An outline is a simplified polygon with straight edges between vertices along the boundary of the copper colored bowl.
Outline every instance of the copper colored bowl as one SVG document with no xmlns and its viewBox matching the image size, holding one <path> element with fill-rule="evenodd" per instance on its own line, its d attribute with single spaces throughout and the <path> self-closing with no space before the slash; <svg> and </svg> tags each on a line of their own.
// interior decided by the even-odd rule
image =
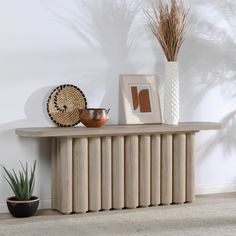
<svg viewBox="0 0 236 236">
<path fill-rule="evenodd" d="M 82 109 L 80 113 L 80 119 L 81 123 L 85 125 L 87 127 L 100 127 L 104 125 L 108 120 L 109 119 L 108 114 L 110 110 L 111 109 L 99 108 L 84 108 L 86 109 Z"/>
</svg>

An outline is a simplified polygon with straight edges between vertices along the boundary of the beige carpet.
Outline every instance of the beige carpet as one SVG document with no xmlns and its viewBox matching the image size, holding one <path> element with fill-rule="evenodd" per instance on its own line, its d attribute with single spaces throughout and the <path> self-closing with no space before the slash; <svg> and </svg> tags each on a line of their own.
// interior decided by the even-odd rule
<svg viewBox="0 0 236 236">
<path fill-rule="evenodd" d="M 131 210 L 115 211 L 96 213 L 91 213 L 80 215 L 72 215 L 66 216 L 51 212 L 49 214 L 42 213 L 40 215 L 26 219 L 18 219 L 7 217 L 0 217 L 0 236 L 8 235 L 27 236 L 42 236 L 53 235 L 57 236 L 78 235 L 94 235 L 98 236 L 115 235 L 169 235 L 182 236 L 186 235 L 203 236 L 225 236 L 229 235 L 236 236 L 236 197 L 232 197 L 202 199 L 198 200 L 193 204 L 175 205 L 168 207 L 162 207 Z"/>
</svg>

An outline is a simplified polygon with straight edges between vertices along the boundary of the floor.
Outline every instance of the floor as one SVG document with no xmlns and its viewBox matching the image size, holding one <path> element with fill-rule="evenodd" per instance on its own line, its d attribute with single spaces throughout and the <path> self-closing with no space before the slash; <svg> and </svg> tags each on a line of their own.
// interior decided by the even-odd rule
<svg viewBox="0 0 236 236">
<path fill-rule="evenodd" d="M 13 236 L 48 235 L 100 235 L 178 235 L 182 236 L 187 235 L 205 235 L 209 236 L 212 235 L 216 236 L 227 235 L 231 236 L 236 235 L 236 193 L 228 193 L 226 194 L 203 195 L 197 197 L 195 202 L 190 204 L 175 205 L 144 208 L 139 208 L 134 210 L 110 211 L 95 213 L 63 215 L 55 211 L 49 210 L 40 210 L 35 217 L 21 219 L 13 218 L 8 214 L 0 214 L 0 236 L 11 235 Z"/>
</svg>

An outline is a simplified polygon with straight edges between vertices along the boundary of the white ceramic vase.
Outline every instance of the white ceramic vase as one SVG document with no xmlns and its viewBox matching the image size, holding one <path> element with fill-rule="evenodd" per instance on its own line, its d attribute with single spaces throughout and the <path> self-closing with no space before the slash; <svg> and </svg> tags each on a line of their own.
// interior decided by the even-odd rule
<svg viewBox="0 0 236 236">
<path fill-rule="evenodd" d="M 178 62 L 174 61 L 167 61 L 165 65 L 165 77 L 164 98 L 164 123 L 173 125 L 177 125 L 179 121 L 179 79 Z"/>
</svg>

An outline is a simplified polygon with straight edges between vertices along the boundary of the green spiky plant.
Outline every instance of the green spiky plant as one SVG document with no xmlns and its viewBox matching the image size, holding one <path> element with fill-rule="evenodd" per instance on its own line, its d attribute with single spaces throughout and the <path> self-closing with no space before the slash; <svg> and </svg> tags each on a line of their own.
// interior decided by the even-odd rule
<svg viewBox="0 0 236 236">
<path fill-rule="evenodd" d="M 25 201 L 30 199 L 32 196 L 35 184 L 35 174 L 36 162 L 35 160 L 32 168 L 31 166 L 30 175 L 29 177 L 28 163 L 26 162 L 25 167 L 20 161 L 20 163 L 22 170 L 19 170 L 18 175 L 16 173 L 14 169 L 12 169 L 12 171 L 7 170 L 6 167 L 2 166 L 5 172 L 6 176 L 4 176 L 6 180 L 10 186 L 14 193 L 17 200 L 21 201 Z"/>
</svg>

